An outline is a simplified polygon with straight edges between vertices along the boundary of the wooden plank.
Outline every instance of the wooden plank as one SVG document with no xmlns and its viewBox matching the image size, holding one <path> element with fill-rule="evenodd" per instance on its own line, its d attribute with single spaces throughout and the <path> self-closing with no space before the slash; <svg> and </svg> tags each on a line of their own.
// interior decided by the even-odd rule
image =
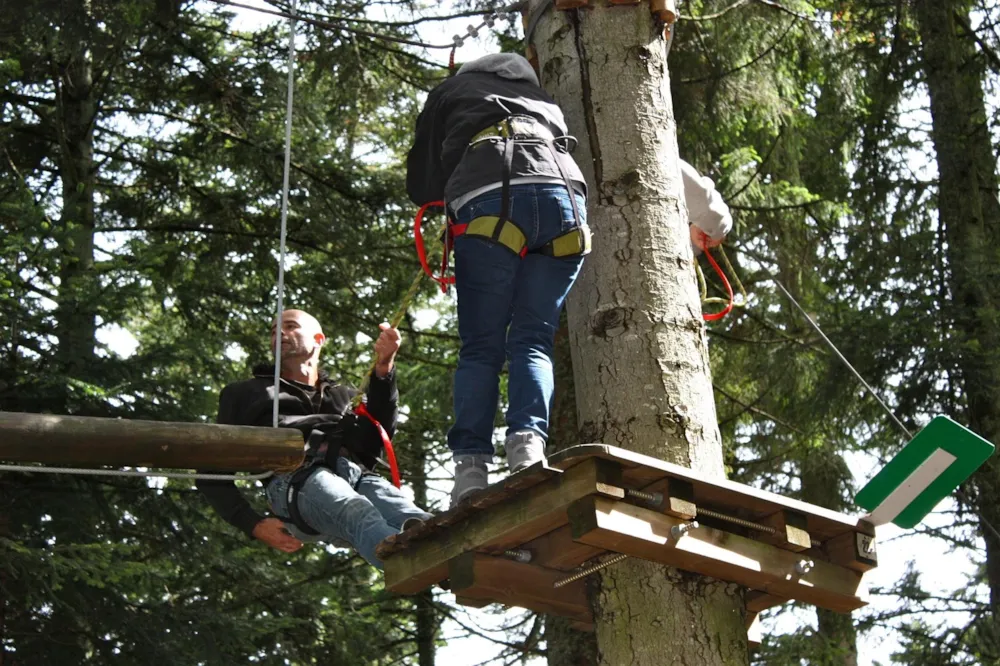
<svg viewBox="0 0 1000 666">
<path fill-rule="evenodd" d="M 221 471 L 292 471 L 303 462 L 304 444 L 301 433 L 295 429 L 188 423 L 0 412 L 0 460 L 20 463 L 29 462 L 66 466 L 94 467 L 105 466 L 133 466 Z"/>
<path fill-rule="evenodd" d="M 673 24 L 677 19 L 676 0 L 651 0 L 651 12 L 662 20 L 666 24 Z"/>
<path fill-rule="evenodd" d="M 466 519 L 421 541 L 411 543 L 408 549 L 394 552 L 383 557 L 386 588 L 397 593 L 414 594 L 447 577 L 447 561 L 465 552 L 484 548 L 499 549 L 516 547 L 566 524 L 566 510 L 572 502 L 592 494 L 604 493 L 619 499 L 625 495 L 616 484 L 620 482 L 620 465 L 598 458 L 591 458 L 557 476 L 512 496 L 503 503 L 493 506 L 490 510 L 469 515 Z"/>
<path fill-rule="evenodd" d="M 694 500 L 694 485 L 689 481 L 666 477 L 642 489 L 648 492 L 659 492 L 664 496 L 663 505 L 659 510 L 668 515 L 687 520 L 694 519 L 697 515 L 697 506 Z"/>
<path fill-rule="evenodd" d="M 828 540 L 823 544 L 822 549 L 831 562 L 847 567 L 859 572 L 863 573 L 878 566 L 878 558 L 875 540 L 874 527 L 867 523 L 865 532 L 849 532 Z"/>
<path fill-rule="evenodd" d="M 761 524 L 775 528 L 775 534 L 762 534 L 760 540 L 776 545 L 787 550 L 798 552 L 810 549 L 812 545 L 811 538 L 806 528 L 808 521 L 806 516 L 799 512 L 786 509 L 782 510 L 760 520 Z"/>
<path fill-rule="evenodd" d="M 759 647 L 763 639 L 763 632 L 761 622 L 758 613 L 748 613 L 746 623 L 747 630 L 748 646 L 752 649 Z"/>
<path fill-rule="evenodd" d="M 556 9 L 561 10 L 568 10 L 586 6 L 589 4 L 589 0 L 555 0 Z"/>
<path fill-rule="evenodd" d="M 376 554 L 382 561 L 394 553 L 409 548 L 413 542 L 434 538 L 451 525 L 462 522 L 472 515 L 483 511 L 496 504 L 502 503 L 510 497 L 551 477 L 561 475 L 562 470 L 549 467 L 541 462 L 491 485 L 487 488 L 474 493 L 476 500 L 472 502 L 463 502 L 443 513 L 437 514 L 420 526 L 402 533 L 390 536 L 377 546 Z"/>
<path fill-rule="evenodd" d="M 687 468 L 634 452 L 601 444 L 587 444 L 566 448 L 547 459 L 550 466 L 567 469 L 581 461 L 595 456 L 618 462 L 623 467 L 623 482 L 626 487 L 644 489 L 654 483 L 667 477 L 691 482 L 694 490 L 694 503 L 720 511 L 731 512 L 738 517 L 758 522 L 763 518 L 783 509 L 796 511 L 807 516 L 807 530 L 813 538 L 823 540 L 851 531 L 859 529 L 857 519 L 817 506 L 724 479 L 708 479 Z"/>
<path fill-rule="evenodd" d="M 588 497 L 575 502 L 568 511 L 574 539 L 595 546 L 698 573 L 840 612 L 846 612 L 865 606 L 868 602 L 856 594 L 862 589 L 861 576 L 858 572 L 822 561 L 813 561 L 809 572 L 797 573 L 796 566 L 804 557 L 768 544 L 707 527 L 698 527 L 675 541 L 671 535 L 671 527 L 685 524 L 681 520 L 623 502 L 597 497 Z"/>
<path fill-rule="evenodd" d="M 594 558 L 605 550 L 572 540 L 571 527 L 567 524 L 549 533 L 539 537 L 521 546 L 532 553 L 532 564 L 558 570 L 567 571 L 574 569 L 584 562 Z"/>
<path fill-rule="evenodd" d="M 553 614 L 569 618 L 578 622 L 593 623 L 584 582 L 579 581 L 557 588 L 553 587 L 555 582 L 565 577 L 566 573 L 528 564 L 519 563 L 510 559 L 469 552 L 452 559 L 448 566 L 448 573 L 452 588 L 456 595 L 468 599 L 487 600 L 509 606 L 523 607 L 537 612 Z"/>
<path fill-rule="evenodd" d="M 482 599 L 460 596 L 456 595 L 455 601 L 459 605 L 471 608 L 482 608 L 492 603 L 490 599 Z"/>
<path fill-rule="evenodd" d="M 745 594 L 745 604 L 748 612 L 758 613 L 769 608 L 787 603 L 789 599 L 785 597 L 776 596 L 757 590 L 748 590 Z"/>
</svg>

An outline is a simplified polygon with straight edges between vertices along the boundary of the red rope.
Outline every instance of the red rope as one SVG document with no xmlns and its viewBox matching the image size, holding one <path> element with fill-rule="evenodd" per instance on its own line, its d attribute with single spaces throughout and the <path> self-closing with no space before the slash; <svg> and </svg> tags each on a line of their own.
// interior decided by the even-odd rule
<svg viewBox="0 0 1000 666">
<path fill-rule="evenodd" d="M 706 257 L 723 283 L 728 295 L 728 303 L 722 312 L 702 314 L 705 321 L 714 321 L 723 318 L 732 310 L 734 302 L 734 296 L 732 288 L 724 272 L 712 256 L 708 248 L 706 246 L 704 253 Z"/>
<path fill-rule="evenodd" d="M 381 437 L 390 469 L 393 485 L 399 489 L 401 486 L 401 479 L 396 458 L 391 440 L 387 432 L 377 419 L 374 418 L 367 409 L 365 403 L 360 403 L 355 409 L 355 413 L 369 420 L 377 429 Z"/>
<path fill-rule="evenodd" d="M 422 233 L 422 228 L 423 218 L 428 208 L 435 207 L 439 207 L 443 208 L 445 205 L 443 201 L 433 201 L 425 204 L 421 206 L 416 215 L 414 225 L 414 233 L 416 249 L 420 262 L 425 274 L 438 282 L 443 293 L 447 291 L 447 285 L 454 284 L 455 280 L 454 276 L 446 276 L 442 268 L 442 275 L 435 275 L 428 264 L 427 255 Z M 443 262 L 447 261 L 446 256 Z"/>
</svg>

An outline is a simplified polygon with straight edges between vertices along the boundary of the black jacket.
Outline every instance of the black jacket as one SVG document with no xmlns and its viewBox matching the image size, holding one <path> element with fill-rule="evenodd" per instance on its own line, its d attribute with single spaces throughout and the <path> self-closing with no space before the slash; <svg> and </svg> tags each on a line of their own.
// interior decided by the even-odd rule
<svg viewBox="0 0 1000 666">
<path fill-rule="evenodd" d="M 354 458 L 370 468 L 374 467 L 381 442 L 376 430 L 368 421 L 361 419 L 355 424 L 351 415 L 345 420 L 353 396 L 357 394 L 357 389 L 332 382 L 326 373 L 322 373 L 316 387 L 292 381 L 281 380 L 279 395 L 279 426 L 295 428 L 303 433 L 307 455 L 317 455 L 324 444 L 330 447 L 335 456 L 341 445 L 349 448 Z M 253 379 L 227 385 L 220 394 L 217 423 L 223 424 L 272 427 L 273 369 L 267 366 L 255 367 Z M 233 481 L 217 481 L 199 480 L 196 485 L 221 517 L 250 536 L 255 526 L 263 517 L 251 507 Z M 383 426 L 391 437 L 396 428 L 398 392 L 393 371 L 382 379 L 373 374 L 367 391 L 366 402 L 369 411 Z M 350 423 L 354 429 L 350 435 L 343 431 Z"/>
<path fill-rule="evenodd" d="M 481 131 L 513 114 L 533 117 L 557 137 L 568 133 L 562 111 L 542 88 L 527 80 L 506 78 L 490 72 L 469 72 L 450 77 L 431 92 L 417 121 L 414 143 L 407 157 L 407 192 L 411 200 L 418 205 L 442 199 L 452 201 L 476 189 L 502 181 L 503 151 L 501 142 L 479 142 L 474 150 L 465 152 L 472 138 Z M 549 148 L 543 145 L 518 145 L 512 167 L 512 178 L 533 176 L 563 180 Z M 582 173 L 570 155 L 561 151 L 556 154 L 578 190 L 585 194 L 586 186 Z"/>
</svg>

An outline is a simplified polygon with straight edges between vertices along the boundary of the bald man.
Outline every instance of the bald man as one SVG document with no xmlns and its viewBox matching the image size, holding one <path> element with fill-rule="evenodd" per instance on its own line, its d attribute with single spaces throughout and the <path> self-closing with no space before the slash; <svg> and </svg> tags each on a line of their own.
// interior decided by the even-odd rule
<svg viewBox="0 0 1000 666">
<path fill-rule="evenodd" d="M 333 382 L 320 368 L 319 357 L 326 340 L 318 320 L 302 310 L 287 310 L 282 314 L 280 335 L 281 363 L 279 401 L 279 426 L 300 429 L 306 441 L 306 463 L 296 472 L 272 476 L 267 485 L 267 495 L 274 517 L 263 517 L 253 509 L 233 482 L 200 481 L 196 484 L 221 517 L 250 536 L 284 552 L 295 552 L 305 540 L 320 540 L 353 547 L 373 566 L 382 567 L 374 552 L 378 543 L 414 522 L 428 519 L 431 515 L 417 507 L 387 480 L 372 471 L 382 450 L 382 439 L 371 422 L 356 418 L 349 408 L 356 389 Z M 273 365 L 254 368 L 254 378 L 225 386 L 220 396 L 218 423 L 238 425 L 271 426 L 273 410 Z M 395 381 L 394 360 L 401 343 L 399 332 L 383 322 L 375 344 L 376 366 L 366 396 L 367 408 L 391 436 L 396 427 L 398 394 Z M 272 350 L 280 339 L 276 325 L 271 328 Z"/>
</svg>

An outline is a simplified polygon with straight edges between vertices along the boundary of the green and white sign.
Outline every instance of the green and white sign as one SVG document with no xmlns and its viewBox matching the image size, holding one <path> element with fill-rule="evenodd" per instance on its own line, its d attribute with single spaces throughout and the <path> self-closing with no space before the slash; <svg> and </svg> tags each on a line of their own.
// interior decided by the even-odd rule
<svg viewBox="0 0 1000 666">
<path fill-rule="evenodd" d="M 877 525 L 891 522 L 902 528 L 911 528 L 918 524 L 943 498 L 950 494 L 993 454 L 994 445 L 946 416 L 936 416 L 856 495 L 855 502 L 870 513 L 865 519 Z"/>
</svg>

